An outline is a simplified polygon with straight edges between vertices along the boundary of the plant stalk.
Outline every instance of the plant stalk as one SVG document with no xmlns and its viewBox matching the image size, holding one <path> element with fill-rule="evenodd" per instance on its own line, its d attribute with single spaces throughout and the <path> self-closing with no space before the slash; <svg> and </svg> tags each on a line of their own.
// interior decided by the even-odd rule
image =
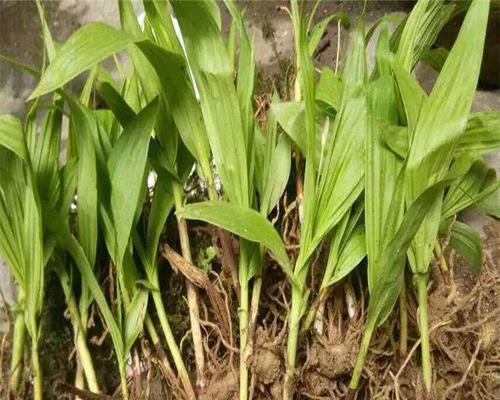
<svg viewBox="0 0 500 400">
<path fill-rule="evenodd" d="M 190 318 L 191 328 L 197 375 L 197 385 L 202 389 L 205 385 L 205 358 L 199 316 L 199 303 L 197 289 L 193 284 L 186 279 L 187 294 Z M 182 255 L 188 262 L 192 263 L 192 258 L 189 235 L 186 220 L 177 216 L 177 222 L 181 248 Z M 174 183 L 173 191 L 174 195 L 175 206 L 179 211 L 183 206 L 183 189 L 181 185 Z"/>
<path fill-rule="evenodd" d="M 68 308 L 74 331 L 75 346 L 78 354 L 78 364 L 77 373 L 75 379 L 75 384 L 78 384 L 79 376 L 79 370 L 83 372 L 89 388 L 94 393 L 100 393 L 99 387 L 91 355 L 87 345 L 87 341 L 85 329 L 82 325 L 82 318 L 72 290 L 69 278 L 64 267 L 59 267 L 57 273 L 59 278 L 65 295 Z M 83 379 L 79 386 L 84 387 Z"/>
<path fill-rule="evenodd" d="M 374 329 L 374 323 L 367 323 L 366 327 L 365 327 L 362 340 L 356 361 L 351 380 L 349 384 L 349 388 L 354 389 L 358 387 L 367 352 L 370 344 L 371 339 Z"/>
<path fill-rule="evenodd" d="M 187 395 L 189 399 L 197 399 L 181 354 L 170 326 L 164 305 L 159 292 L 153 291 L 152 294 L 153 299 L 166 341 L 171 354 L 180 379 Z"/>
<path fill-rule="evenodd" d="M 23 373 L 23 369 L 22 367 L 23 361 L 26 330 L 26 326 L 24 320 L 24 314 L 21 312 L 17 312 L 15 322 L 13 336 L 12 354 L 10 372 L 10 380 L 9 385 L 11 394 L 15 396 L 17 394 Z M 23 296 L 20 292 L 19 297 Z"/>
<path fill-rule="evenodd" d="M 124 400 L 129 400 L 129 396 L 127 380 L 125 363 L 124 361 L 120 361 L 120 368 L 119 366 L 120 372 L 120 386 L 123 399 Z"/>
<path fill-rule="evenodd" d="M 400 353 L 404 356 L 407 352 L 408 330 L 407 306 L 406 304 L 406 291 L 405 278 L 404 273 L 401 276 L 401 286 L 399 299 L 400 317 L 400 335 L 399 339 L 400 349 Z"/>
<path fill-rule="evenodd" d="M 248 272 L 250 256 L 248 253 L 248 249 L 243 240 L 241 240 L 240 243 L 239 279 L 241 296 L 240 300 L 239 313 L 240 349 L 240 380 L 239 384 L 240 388 L 240 400 L 248 400 L 248 380 L 247 351 L 249 316 L 248 304 L 249 300 L 249 293 L 248 280 L 249 270 Z"/>
<path fill-rule="evenodd" d="M 427 295 L 427 290 L 428 274 L 421 274 L 417 273 L 414 277 L 417 288 L 419 309 L 419 325 L 421 341 L 421 348 L 422 366 L 423 378 L 426 389 L 430 391 L 432 376 L 432 372 L 430 356 L 430 348 L 429 333 L 428 318 Z"/>
<path fill-rule="evenodd" d="M 283 400 L 293 400 L 293 385 L 294 381 L 297 347 L 300 325 L 303 297 L 303 291 L 298 287 L 294 285 L 292 288 L 292 300 L 289 318 L 287 352 L 286 369 L 283 393 Z M 299 283 L 302 288 L 302 280 L 306 281 L 304 277 Z"/>
<path fill-rule="evenodd" d="M 34 377 L 33 384 L 33 396 L 34 400 L 43 400 L 43 379 L 42 370 L 39 357 L 39 352 L 37 339 L 35 336 L 32 340 L 32 364 Z"/>
</svg>

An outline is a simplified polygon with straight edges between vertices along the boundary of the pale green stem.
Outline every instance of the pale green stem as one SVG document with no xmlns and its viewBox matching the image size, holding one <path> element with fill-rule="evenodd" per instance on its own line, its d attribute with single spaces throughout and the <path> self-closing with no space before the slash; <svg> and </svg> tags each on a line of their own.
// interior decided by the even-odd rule
<svg viewBox="0 0 500 400">
<path fill-rule="evenodd" d="M 352 389 L 357 389 L 361 375 L 366 356 L 370 343 L 374 328 L 374 324 L 367 324 L 365 327 L 362 340 L 356 361 L 351 380 L 349 386 Z"/>
<path fill-rule="evenodd" d="M 75 344 L 77 351 L 79 362 L 79 366 L 85 375 L 89 389 L 94 393 L 100 393 L 100 391 L 92 359 L 87 345 L 86 334 L 81 322 L 82 320 L 70 283 L 68 276 L 65 269 L 62 267 L 58 269 L 58 275 L 65 294 L 68 309 L 73 326 L 75 337 Z M 78 369 L 77 367 L 77 374 L 75 379 L 75 383 L 78 383 L 79 378 Z M 84 385 L 83 382 L 79 384 L 83 389 Z"/>
<path fill-rule="evenodd" d="M 199 306 L 197 289 L 190 281 L 186 279 L 186 283 L 191 329 L 197 375 L 197 382 L 199 387 L 203 388 L 205 385 L 205 358 L 200 324 L 199 315 Z M 182 254 L 183 258 L 192 264 L 192 258 L 189 235 L 186 220 L 177 216 L 177 222 Z M 183 207 L 183 189 L 181 185 L 174 183 L 173 187 L 175 206 L 178 211 Z"/>
<path fill-rule="evenodd" d="M 181 354 L 171 329 L 161 296 L 159 292 L 153 290 L 152 295 L 163 332 L 169 349 L 180 379 L 183 385 L 185 391 L 189 399 L 196 399 L 195 393 L 193 388 Z"/>
<path fill-rule="evenodd" d="M 449 269 L 446 261 L 443 254 L 441 244 L 440 246 L 439 240 L 436 240 L 434 250 L 435 253 L 437 258 L 438 258 L 440 267 L 443 273 L 447 273 Z"/>
<path fill-rule="evenodd" d="M 407 351 L 408 327 L 408 322 L 406 300 L 406 290 L 405 277 L 403 272 L 401 279 L 401 286 L 399 299 L 400 317 L 400 335 L 399 339 L 400 345 L 400 354 L 405 355 Z"/>
<path fill-rule="evenodd" d="M 246 349 L 248 338 L 248 328 L 249 316 L 248 303 L 249 299 L 248 272 L 249 254 L 247 254 L 247 247 L 240 240 L 239 280 L 241 293 L 239 311 L 240 348 L 240 400 L 248 400 L 248 369 L 246 357 Z"/>
<path fill-rule="evenodd" d="M 33 384 L 33 396 L 34 400 L 43 400 L 43 382 L 42 369 L 40 363 L 39 356 L 38 343 L 36 338 L 32 338 L 32 364 L 34 377 Z"/>
<path fill-rule="evenodd" d="M 283 392 L 283 400 L 292 400 L 294 395 L 293 390 L 294 386 L 295 370 L 297 347 L 300 325 L 300 316 L 302 310 L 303 292 L 300 288 L 294 285 L 292 288 L 292 300 L 289 318 L 288 334 L 287 351 L 286 368 Z"/>
<path fill-rule="evenodd" d="M 74 384 L 77 389 L 84 390 L 85 388 L 85 378 L 83 368 L 82 369 L 81 363 L 78 355 L 76 362 L 75 382 Z M 81 398 L 77 396 L 75 396 L 75 400 L 81 400 Z"/>
<path fill-rule="evenodd" d="M 120 374 L 120 386 L 123 399 L 124 400 L 129 400 L 129 395 L 127 381 L 126 370 L 126 366 L 124 360 L 122 360 L 121 359 L 119 368 Z"/>
<path fill-rule="evenodd" d="M 324 310 L 324 305 L 328 296 L 329 292 L 329 288 L 324 288 L 320 290 L 320 294 L 317 300 L 313 303 L 308 312 L 306 317 L 303 322 L 301 328 L 301 333 L 303 334 L 307 332 L 311 327 L 314 321 L 322 317 L 322 315 L 318 315 L 319 313 L 323 314 Z"/>
<path fill-rule="evenodd" d="M 12 354 L 10 372 L 10 393 L 15 396 L 19 388 L 20 381 L 23 374 L 23 370 L 22 365 L 23 361 L 26 330 L 26 326 L 24 320 L 24 314 L 19 311 L 16 315 L 13 336 Z M 19 297 L 21 297 L 20 293 Z"/>
<path fill-rule="evenodd" d="M 428 274 L 416 274 L 414 277 L 417 288 L 418 295 L 419 315 L 419 325 L 421 341 L 422 370 L 424 383 L 427 390 L 430 391 L 432 376 L 432 372 L 430 354 L 429 329 L 428 322 L 427 292 L 427 288 Z"/>
</svg>

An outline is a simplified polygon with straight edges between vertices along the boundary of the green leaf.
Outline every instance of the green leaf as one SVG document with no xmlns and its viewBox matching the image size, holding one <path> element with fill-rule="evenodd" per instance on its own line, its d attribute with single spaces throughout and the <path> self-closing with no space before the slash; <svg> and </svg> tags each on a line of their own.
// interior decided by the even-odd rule
<svg viewBox="0 0 500 400">
<path fill-rule="evenodd" d="M 387 244 L 384 251 L 380 254 L 380 258 L 377 262 L 380 266 L 379 279 L 375 280 L 371 294 L 366 325 L 371 326 L 381 325 L 389 315 L 400 293 L 400 285 L 401 281 L 400 277 L 404 269 L 406 254 L 417 232 L 426 216 L 431 212 L 436 201 L 440 196 L 445 185 L 450 183 L 447 181 L 441 181 L 426 189 L 410 206 L 405 213 L 397 230 L 394 236 L 385 238 Z M 395 195 L 394 200 L 397 203 L 401 202 L 398 199 L 399 195 Z M 395 192 L 403 192 L 400 188 Z"/>
<path fill-rule="evenodd" d="M 367 105 L 365 89 L 366 69 L 364 34 L 364 27 L 361 22 L 352 37 L 351 49 L 346 61 L 343 82 L 344 86 L 342 102 L 335 119 L 331 134 L 334 139 L 328 142 L 325 149 L 323 159 L 320 164 L 312 241 L 313 247 L 317 246 L 328 233 L 341 219 L 350 208 L 362 191 L 364 184 L 363 180 L 365 159 L 365 139 L 367 128 Z"/>
<path fill-rule="evenodd" d="M 200 106 L 196 99 L 192 88 L 188 82 L 187 67 L 182 57 L 174 53 L 165 50 L 149 42 L 141 42 L 136 44 L 154 68 L 160 79 L 162 91 L 166 99 L 175 124 L 182 139 L 187 148 L 200 164 L 201 168 L 209 168 L 210 153 L 208 139 L 203 121 L 203 117 Z"/>
<path fill-rule="evenodd" d="M 272 156 L 270 162 L 268 174 L 268 178 L 265 184 L 265 187 L 262 199 L 262 209 L 267 211 L 266 214 L 272 210 L 273 210 L 279 201 L 286 188 L 290 174 L 291 166 L 291 142 L 286 135 L 281 135 L 276 146 L 273 150 Z"/>
<path fill-rule="evenodd" d="M 129 307 L 126 313 L 124 324 L 123 335 L 124 335 L 123 340 L 125 346 L 124 348 L 126 354 L 132 347 L 136 339 L 143 328 L 143 323 L 147 308 L 148 299 L 149 295 L 148 291 L 142 290 L 138 290 L 135 294 Z"/>
<path fill-rule="evenodd" d="M 98 204 L 97 181 L 97 169 L 95 149 L 92 134 L 88 130 L 84 124 L 77 125 L 75 119 L 72 119 L 72 129 L 76 138 L 78 158 L 77 195 L 78 235 L 78 239 L 84 250 L 87 258 L 91 265 L 95 265 L 97 246 L 98 224 Z"/>
<path fill-rule="evenodd" d="M 461 255 L 467 260 L 472 270 L 476 275 L 480 274 L 482 267 L 482 252 L 481 239 L 478 232 L 462 222 L 456 221 L 451 228 L 451 234 L 449 244 Z"/>
<path fill-rule="evenodd" d="M 290 277 L 294 276 L 291 270 L 291 265 L 284 245 L 280 237 L 270 222 L 262 215 L 254 210 L 242 207 L 232 203 L 217 201 L 207 201 L 188 205 L 175 213 L 181 218 L 205 221 L 209 223 L 223 228 L 247 240 L 261 244 L 269 249 L 285 272 Z"/>
<path fill-rule="evenodd" d="M 112 85 L 106 82 L 98 84 L 98 91 L 101 96 L 123 128 L 124 128 L 129 124 L 136 114 L 133 110 L 124 99 L 116 90 Z"/>
<path fill-rule="evenodd" d="M 108 166 L 111 185 L 110 208 L 116 235 L 115 262 L 121 264 L 128 244 L 136 210 L 140 200 L 141 188 L 145 170 L 151 133 L 155 122 L 158 101 L 154 101 L 139 113 L 123 132 L 118 139 L 109 157 Z"/>
<path fill-rule="evenodd" d="M 456 41 L 448 57 L 429 97 L 423 104 L 418 120 L 411 135 L 411 144 L 408 160 L 408 167 L 406 183 L 406 199 L 409 204 L 428 187 L 443 177 L 449 167 L 453 151 L 459 138 L 465 129 L 476 88 L 482 59 L 489 7 L 489 1 L 477 0 L 473 1 L 465 18 Z M 412 269 L 417 272 L 426 273 L 432 254 L 440 222 L 441 198 L 436 201 L 433 212 L 428 215 L 416 237 L 409 256 Z"/>
<path fill-rule="evenodd" d="M 23 128 L 20 120 L 15 117 L 11 115 L 0 115 L 0 145 L 8 149 L 16 154 L 17 156 L 26 161 L 28 157 L 26 145 L 24 137 Z"/>
<path fill-rule="evenodd" d="M 49 110 L 43 120 L 40 134 L 37 139 L 32 158 L 33 169 L 37 177 L 38 191 L 42 202 L 48 204 L 49 207 L 55 208 L 59 200 L 60 194 L 59 161 L 61 144 L 62 124 L 63 113 L 59 109 L 62 105 L 62 100 L 55 101 L 57 108 Z"/>
<path fill-rule="evenodd" d="M 365 233 L 363 225 L 356 227 L 352 233 L 348 238 L 341 251 L 338 260 L 333 268 L 333 272 L 328 281 L 325 287 L 331 286 L 345 277 L 361 262 L 366 255 Z M 330 264 L 330 256 L 328 261 Z"/>
<path fill-rule="evenodd" d="M 496 171 L 492 168 L 488 168 L 486 164 L 481 160 L 477 160 L 471 166 L 467 173 L 457 179 L 447 192 L 443 203 L 442 218 L 444 220 L 450 219 L 456 214 L 477 203 L 484 198 L 498 190 L 499 184 L 496 178 Z"/>
<path fill-rule="evenodd" d="M 331 69 L 327 67 L 323 67 L 320 77 L 320 80 L 317 86 L 316 91 L 316 100 L 322 101 L 330 106 L 336 110 L 338 110 L 341 104 L 342 95 L 343 89 L 342 81 Z"/>
<path fill-rule="evenodd" d="M 114 54 L 123 50 L 139 39 L 131 36 L 108 25 L 100 22 L 94 22 L 84 26 L 74 33 L 70 37 L 60 49 L 52 62 L 43 74 L 39 83 L 27 100 L 31 100 L 35 98 L 58 89 L 71 80 L 97 63 Z"/>
<path fill-rule="evenodd" d="M 422 61 L 426 63 L 432 67 L 436 71 L 440 72 L 445 62 L 449 52 L 447 49 L 441 48 L 434 49 L 430 49 L 422 55 Z"/>
<path fill-rule="evenodd" d="M 33 340 L 38 340 L 37 321 L 42 309 L 44 294 L 44 279 L 45 273 L 44 269 L 43 256 L 42 221 L 41 212 L 32 187 L 28 185 L 25 192 L 24 205 L 23 247 L 23 251 L 25 258 L 26 304 L 27 322 L 27 327 Z"/>
<path fill-rule="evenodd" d="M 466 129 L 463 135 L 460 137 L 458 145 L 458 150 L 463 151 L 477 151 L 486 152 L 495 150 L 500 148 L 500 112 L 496 111 L 489 112 L 482 112 L 474 113 L 469 116 Z"/>
<path fill-rule="evenodd" d="M 96 278 L 92 267 L 88 261 L 83 250 L 78 242 L 70 232 L 68 226 L 64 223 L 64 219 L 59 215 L 54 213 L 48 221 L 48 227 L 57 237 L 60 244 L 67 250 L 74 260 L 77 267 L 83 279 L 90 290 L 94 299 L 97 304 L 112 338 L 115 351 L 119 363 L 124 362 L 125 353 L 124 346 L 120 329 L 117 324 L 100 286 Z"/>
<path fill-rule="evenodd" d="M 150 265 L 155 265 L 157 252 L 161 234 L 168 216 L 174 205 L 174 200 L 171 186 L 171 182 L 158 177 L 157 183 L 155 187 L 150 212 L 148 219 L 146 247 Z"/>
<path fill-rule="evenodd" d="M 329 23 L 333 20 L 340 22 L 345 29 L 350 29 L 350 18 L 346 13 L 340 12 L 329 15 L 316 24 L 312 29 L 309 35 L 309 41 L 308 45 L 310 54 L 312 57 L 319 43 L 322 38 L 327 27 Z"/>
</svg>

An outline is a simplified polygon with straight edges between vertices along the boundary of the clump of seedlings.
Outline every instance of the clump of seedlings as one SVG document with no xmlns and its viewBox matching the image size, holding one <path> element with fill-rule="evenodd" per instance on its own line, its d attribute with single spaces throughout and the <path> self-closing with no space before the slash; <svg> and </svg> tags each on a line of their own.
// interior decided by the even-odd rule
<svg viewBox="0 0 500 400">
<path fill-rule="evenodd" d="M 468 4 L 430 0 L 419 0 L 406 18 L 383 17 L 367 28 L 364 14 L 354 24 L 342 13 L 331 14 L 315 24 L 318 1 L 309 16 L 304 3 L 292 0 L 288 12 L 294 28 L 295 68 L 286 80 L 292 91 L 276 89 L 255 101 L 256 64 L 254 44 L 243 13 L 233 0 L 216 1 L 144 0 L 144 22 L 140 25 L 131 0 L 118 0 L 121 30 L 96 21 L 80 28 L 61 44 L 54 42 L 41 3 L 37 0 L 44 45 L 44 64 L 38 69 L 2 55 L 0 60 L 14 64 L 34 77 L 38 84 L 27 100 L 28 111 L 23 120 L 7 114 L 0 117 L 0 252 L 18 286 L 11 341 L 11 364 L 7 394 L 48 399 L 55 389 L 44 381 L 40 353 L 43 325 L 40 318 L 48 295 L 47 275 L 54 273 L 61 284 L 72 330 L 76 361 L 66 393 L 81 399 L 104 396 L 103 379 L 96 372 L 95 338 L 88 337 L 90 328 L 113 347 L 120 387 L 116 390 L 123 399 L 162 396 L 181 399 L 328 398 L 362 390 L 372 338 L 379 349 L 381 337 L 398 332 L 388 369 L 396 365 L 395 392 L 399 398 L 398 377 L 419 347 L 421 374 L 418 379 L 429 393 L 433 390 L 432 331 L 447 322 L 429 327 L 429 280 L 454 280 L 446 255 L 459 253 L 479 276 L 483 260 L 480 235 L 456 216 L 470 207 L 498 219 L 498 183 L 495 172 L 486 165 L 484 155 L 499 148 L 500 112 L 470 113 L 480 73 L 490 5 L 488 0 L 473 0 Z M 339 33 L 349 30 L 349 46 L 335 64 L 316 69 L 314 58 L 323 35 L 333 20 Z M 432 48 L 438 34 L 449 20 L 463 11 L 466 15 L 451 50 Z M 419 62 L 428 62 L 439 71 L 431 93 L 426 93 L 413 73 Z M 225 7 L 232 18 L 228 37 L 222 33 L 220 7 Z M 152 393 L 152 376 L 167 386 L 163 396 Z M 79 94 L 68 84 L 85 73 L 86 83 Z M 368 44 L 376 40 L 373 68 L 369 68 Z M 118 75 L 111 74 L 102 61 L 113 58 Z M 470 366 L 452 388 L 451 393 L 464 384 Z M 187 183 L 196 182 L 196 196 L 188 196 Z M 178 318 L 188 321 L 183 332 L 178 332 Z M 174 308 L 185 300 L 187 314 Z"/>
</svg>

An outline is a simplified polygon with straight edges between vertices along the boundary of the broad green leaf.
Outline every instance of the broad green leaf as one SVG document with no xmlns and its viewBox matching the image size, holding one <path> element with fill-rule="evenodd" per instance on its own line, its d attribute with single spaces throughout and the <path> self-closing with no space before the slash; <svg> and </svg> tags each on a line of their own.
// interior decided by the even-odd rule
<svg viewBox="0 0 500 400">
<path fill-rule="evenodd" d="M 403 30 L 399 39 L 397 51 L 397 56 L 405 70 L 411 71 L 421 57 L 434 43 L 438 34 L 451 17 L 454 8 L 454 4 L 448 4 L 439 0 L 419 0 L 405 22 Z"/>
<path fill-rule="evenodd" d="M 135 112 L 133 110 L 124 99 L 116 90 L 113 86 L 106 82 L 105 82 L 98 85 L 98 91 L 107 105 L 113 113 L 120 124 L 123 128 L 127 126 L 135 116 Z"/>
<path fill-rule="evenodd" d="M 18 196 L 11 194 L 16 189 L 8 182 L 0 187 L 0 254 L 5 260 L 10 272 L 16 280 L 19 286 L 24 290 L 26 286 L 23 248 L 22 227 L 22 210 L 20 207 L 22 200 Z M 12 155 L 12 160 L 7 165 L 11 173 L 15 167 L 13 162 L 19 164 L 19 161 L 14 159 L 14 155 Z M 5 154 L 1 153 L 7 151 L 1 148 L 0 153 L 0 161 L 5 162 Z M 2 167 L 1 174 L 6 173 Z"/>
<path fill-rule="evenodd" d="M 398 180 L 401 164 L 396 155 L 383 144 L 383 134 L 388 133 L 387 126 L 398 122 L 397 96 L 394 78 L 391 73 L 390 62 L 391 55 L 389 45 L 388 27 L 384 24 L 381 29 L 377 46 L 376 57 L 376 79 L 369 84 L 368 91 L 367 132 L 365 146 L 365 178 L 364 182 L 365 188 L 364 206 L 365 210 L 366 248 L 368 259 L 368 266 L 367 270 L 369 291 L 373 289 L 375 281 L 379 278 L 381 266 L 377 263 L 382 252 L 387 251 L 384 247 L 386 235 L 393 236 L 399 225 L 399 219 L 403 212 L 403 202 L 393 203 L 394 194 Z M 390 213 L 396 213 L 398 217 L 393 219 L 389 218 Z"/>
<path fill-rule="evenodd" d="M 366 255 L 366 250 L 364 226 L 357 226 L 347 240 L 341 252 L 335 267 L 326 287 L 331 286 L 345 277 L 359 264 Z"/>
<path fill-rule="evenodd" d="M 195 1 L 187 3 L 182 1 L 174 1 L 172 4 L 186 44 L 187 58 L 192 66 L 195 79 L 199 89 L 201 107 L 212 154 L 224 187 L 224 193 L 230 201 L 246 207 L 250 204 L 251 186 L 253 182 L 251 166 L 253 161 L 247 154 L 247 144 L 253 141 L 253 129 L 248 130 L 253 123 L 251 112 L 251 93 L 253 89 L 253 77 L 239 76 L 239 99 L 234 86 L 231 64 L 217 21 L 213 14 L 213 1 Z M 243 56 L 246 62 L 252 62 L 247 42 L 243 30 Z M 243 73 L 252 74 L 251 66 Z M 241 105 L 245 111 L 243 118 L 240 109 Z"/>
<path fill-rule="evenodd" d="M 201 168 L 209 168 L 209 163 L 210 153 L 207 135 L 203 121 L 203 117 L 200 106 L 196 99 L 192 88 L 186 79 L 188 79 L 185 61 L 178 55 L 167 51 L 149 42 L 144 41 L 136 44 L 154 68 L 160 79 L 163 93 L 166 97 L 171 114 L 180 135 L 185 145 L 200 164 Z"/>
<path fill-rule="evenodd" d="M 408 172 L 406 182 L 406 199 L 409 204 L 428 187 L 442 178 L 450 164 L 452 153 L 458 140 L 465 129 L 479 75 L 485 37 L 489 6 L 489 1 L 477 0 L 473 1 L 465 18 L 456 41 L 448 57 L 429 97 L 423 104 L 418 120 L 411 135 L 411 144 L 408 160 Z M 425 273 L 428 268 L 439 226 L 442 197 L 435 202 L 433 211 L 429 214 L 416 236 L 409 255 L 411 267 L 414 271 Z M 457 88 L 456 82 L 461 82 Z"/>
<path fill-rule="evenodd" d="M 183 38 L 186 44 L 188 58 L 194 69 L 213 74 L 230 75 L 232 71 L 230 59 L 220 33 L 219 15 L 219 11 L 215 1 L 192 1 L 188 2 L 176 0 L 170 2 L 171 3 L 181 28 Z"/>
<path fill-rule="evenodd" d="M 25 141 L 24 137 L 23 128 L 20 120 L 13 116 L 9 115 L 0 115 L 0 145 L 8 149 L 13 152 L 19 157 L 24 160 L 28 160 L 27 150 Z"/>
<path fill-rule="evenodd" d="M 129 308 L 126 313 L 124 324 L 123 335 L 124 335 L 123 340 L 125 353 L 127 353 L 132 347 L 136 339 L 143 328 L 143 323 L 147 308 L 149 293 L 145 290 L 138 290 L 135 294 Z"/>
<path fill-rule="evenodd" d="M 500 148 L 500 112 L 496 111 L 497 112 L 484 112 L 474 113 L 469 116 L 466 130 L 459 140 L 458 146 L 458 150 L 463 151 L 470 151 L 472 150 L 485 152 L 495 150 Z"/>
<path fill-rule="evenodd" d="M 494 192 L 498 189 L 499 184 L 496 178 L 496 171 L 492 168 L 488 168 L 483 160 L 478 160 L 472 164 L 469 171 L 461 177 L 457 179 L 455 183 L 451 186 L 446 194 L 443 203 L 442 218 L 445 222 L 461 211 L 477 203 L 481 200 Z"/>
<path fill-rule="evenodd" d="M 262 207 L 267 211 L 266 214 L 274 209 L 285 190 L 289 178 L 291 167 L 291 143 L 289 139 L 286 135 L 281 135 L 271 157 L 268 174 L 268 178 L 266 182 L 262 200 Z"/>
<path fill-rule="evenodd" d="M 280 237 L 272 225 L 266 218 L 256 211 L 232 203 L 217 201 L 207 201 L 188 205 L 175 213 L 181 218 L 205 221 L 209 223 L 223 228 L 247 240 L 262 244 L 270 250 L 285 272 L 291 277 L 293 276 L 289 259 L 282 241 Z"/>
<path fill-rule="evenodd" d="M 272 103 L 271 108 L 272 112 L 282 128 L 297 145 L 303 154 L 305 154 L 307 144 L 306 143 L 306 138 L 304 134 L 305 128 L 305 117 L 304 104 L 299 102 L 282 102 L 278 103 Z"/>
<path fill-rule="evenodd" d="M 148 219 L 146 247 L 150 265 L 155 265 L 157 252 L 161 234 L 168 216 L 173 207 L 174 200 L 171 188 L 171 183 L 158 177 L 157 183 L 155 187 L 150 211 Z"/>
<path fill-rule="evenodd" d="M 200 84 L 201 103 L 211 149 L 213 156 L 224 186 L 224 191 L 230 201 L 245 207 L 250 204 L 248 165 L 245 142 L 238 102 L 232 81 L 229 76 L 216 75 L 208 73 L 201 73 Z"/>
<path fill-rule="evenodd" d="M 477 205 L 477 208 L 480 212 L 490 216 L 497 219 L 500 219 L 500 191 L 498 189 L 492 193 L 481 200 L 479 202 Z"/>
<path fill-rule="evenodd" d="M 37 321 L 42 308 L 44 295 L 44 279 L 45 273 L 44 269 L 43 256 L 42 221 L 41 212 L 32 187 L 28 185 L 25 192 L 24 205 L 23 249 L 25 260 L 26 304 L 27 327 L 33 340 L 38 340 Z"/>
<path fill-rule="evenodd" d="M 350 20 L 348 15 L 342 12 L 337 12 L 329 15 L 316 24 L 312 29 L 309 34 L 309 41 L 308 45 L 310 54 L 312 57 L 317 47 L 324 34 L 329 23 L 333 20 L 340 22 L 345 29 L 349 29 L 350 25 Z"/>
<path fill-rule="evenodd" d="M 108 166 L 111 185 L 110 205 L 116 237 L 115 262 L 121 265 L 129 239 L 136 211 L 140 198 L 141 190 L 146 164 L 150 138 L 155 121 L 157 109 L 157 101 L 154 101 L 138 114 L 119 137 L 109 157 Z"/>
<path fill-rule="evenodd" d="M 83 250 L 78 242 L 70 232 L 68 226 L 60 221 L 64 221 L 59 215 L 54 213 L 49 221 L 49 229 L 56 235 L 61 246 L 67 250 L 74 260 L 77 267 L 83 279 L 88 286 L 91 292 L 93 297 L 96 302 L 103 317 L 112 339 L 116 355 L 119 362 L 123 362 L 125 355 L 124 347 L 121 332 L 114 318 L 111 310 L 108 304 L 91 266 L 87 259 Z"/>
<path fill-rule="evenodd" d="M 449 52 L 447 49 L 441 48 L 437 48 L 435 49 L 430 49 L 422 55 L 422 61 L 426 63 L 432 67 L 432 68 L 438 72 L 440 72 L 445 62 Z"/>
<path fill-rule="evenodd" d="M 316 100 L 322 101 L 330 106 L 336 110 L 338 110 L 341 104 L 342 95 L 343 87 L 341 79 L 328 67 L 323 67 L 320 77 L 320 80 L 317 86 L 316 93 Z"/>
<path fill-rule="evenodd" d="M 404 269 L 406 253 L 410 246 L 417 232 L 428 213 L 432 211 L 433 206 L 436 201 L 441 195 L 444 186 L 450 182 L 445 181 L 441 181 L 426 189 L 410 206 L 405 213 L 397 230 L 394 236 L 386 238 L 387 244 L 384 252 L 381 253 L 378 263 L 381 267 L 379 277 L 374 283 L 370 298 L 366 327 L 373 327 L 381 325 L 390 313 L 400 293 L 400 285 L 401 281 L 400 277 Z M 397 204 L 400 202 L 397 198 L 401 196 L 397 195 L 393 198 Z M 403 192 L 400 188 L 397 192 Z"/>
<path fill-rule="evenodd" d="M 363 189 L 365 139 L 367 127 L 367 106 L 365 90 L 366 69 L 364 35 L 364 28 L 362 22 L 353 34 L 351 47 L 346 63 L 343 82 L 344 86 L 342 102 L 335 119 L 332 130 L 333 140 L 327 142 L 324 158 L 319 170 L 317 199 L 314 218 L 315 224 L 314 229 L 313 244 L 315 248 L 325 236 L 341 219 L 350 208 Z"/>
<path fill-rule="evenodd" d="M 63 115 L 59 108 L 63 104 L 59 99 L 56 103 L 58 108 L 49 110 L 43 120 L 40 134 L 37 139 L 32 158 L 33 169 L 37 177 L 38 189 L 39 195 L 43 203 L 47 203 L 49 207 L 55 208 L 60 197 L 59 159 L 60 155 L 62 130 L 62 119 Z"/>
<path fill-rule="evenodd" d="M 39 83 L 27 100 L 31 100 L 35 98 L 58 89 L 71 80 L 97 63 L 112 55 L 125 49 L 130 45 L 138 40 L 138 37 L 131 36 L 108 25 L 100 22 L 94 22 L 89 24 L 85 25 L 73 34 L 58 51 L 53 61 L 43 74 Z"/>
<path fill-rule="evenodd" d="M 452 225 L 449 245 L 467 260 L 472 270 L 476 275 L 480 274 L 482 267 L 482 252 L 481 239 L 478 232 L 462 222 L 457 221 Z"/>
<path fill-rule="evenodd" d="M 72 129 L 76 139 L 78 159 L 77 193 L 78 239 L 85 252 L 87 258 L 91 265 L 95 265 L 97 246 L 98 222 L 98 204 L 97 181 L 97 166 L 94 142 L 91 133 L 85 127 L 85 125 L 77 125 L 72 118 Z"/>
</svg>

